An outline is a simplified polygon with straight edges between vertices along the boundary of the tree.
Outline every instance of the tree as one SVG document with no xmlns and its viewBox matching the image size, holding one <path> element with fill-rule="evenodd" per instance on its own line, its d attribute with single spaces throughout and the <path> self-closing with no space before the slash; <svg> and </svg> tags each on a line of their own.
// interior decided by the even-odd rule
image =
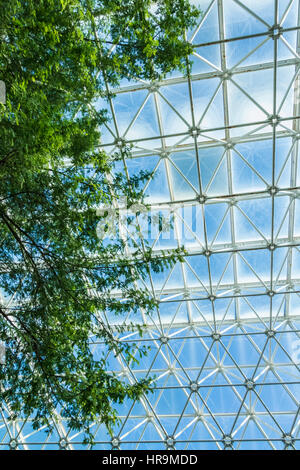
<svg viewBox="0 0 300 470">
<path fill-rule="evenodd" d="M 96 358 L 91 351 L 91 341 L 103 341 L 116 355 L 123 354 L 129 361 L 135 358 L 135 345 L 129 346 L 117 342 L 109 325 L 103 321 L 102 312 L 118 315 L 141 308 L 149 312 L 157 306 L 157 301 L 136 284 L 138 279 L 147 277 L 151 269 L 158 271 L 182 258 L 182 249 L 155 256 L 141 237 L 137 236 L 132 247 L 132 256 L 125 256 L 125 241 L 120 237 L 109 243 L 98 239 L 96 231 L 99 220 L 95 208 L 104 203 L 111 204 L 125 194 L 131 205 L 142 200 L 141 183 L 148 175 L 144 171 L 136 178 L 112 173 L 112 164 L 99 148 L 100 136 L 99 127 L 108 119 L 104 110 L 96 111 L 91 104 L 99 97 L 108 97 L 108 86 L 115 86 L 125 77 L 156 81 L 175 68 L 186 70 L 191 47 L 184 39 L 184 31 L 194 24 L 200 12 L 186 0 L 127 0 L 5 0 L 0 11 L 0 55 L 1 79 L 5 81 L 7 93 L 6 104 L 1 106 L 0 191 L 0 257 L 1 267 L 0 340 L 6 344 L 6 362 L 1 367 L 0 374 L 2 399 L 8 402 L 13 415 L 32 416 L 34 427 L 50 424 L 54 409 L 58 409 L 70 428 L 85 431 L 87 439 L 91 438 L 89 427 L 96 420 L 105 423 L 109 429 L 116 419 L 114 404 L 128 398 L 136 399 L 151 389 L 150 380 L 141 380 L 134 384 L 127 383 L 108 370 L 104 355 Z M 122 159 L 131 151 L 123 146 L 115 156 Z M 8 296 L 15 296 L 11 305 L 4 301 Z M 140 356 L 147 351 L 139 348 Z"/>
</svg>

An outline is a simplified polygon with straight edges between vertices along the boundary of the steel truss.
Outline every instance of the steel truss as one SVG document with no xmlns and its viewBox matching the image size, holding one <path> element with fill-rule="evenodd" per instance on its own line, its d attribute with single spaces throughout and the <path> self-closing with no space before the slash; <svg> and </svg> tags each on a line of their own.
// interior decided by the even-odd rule
<svg viewBox="0 0 300 470">
<path fill-rule="evenodd" d="M 127 364 L 123 357 L 107 356 L 111 367 L 132 383 L 142 376 L 154 376 L 155 392 L 142 398 L 139 403 L 127 403 L 119 407 L 120 422 L 112 440 L 100 424 L 93 426 L 97 449 L 295 449 L 300 447 L 299 390 L 300 330 L 300 229 L 299 206 L 300 184 L 299 145 L 300 90 L 299 85 L 300 49 L 300 2 L 296 0 L 246 0 L 203 0 L 201 4 L 204 14 L 199 25 L 186 36 L 195 46 L 193 69 L 187 77 L 174 74 L 159 83 L 136 82 L 122 85 L 107 103 L 111 119 L 103 131 L 102 147 L 112 155 L 119 146 L 129 143 L 133 145 L 133 157 L 126 162 L 124 171 L 133 172 L 143 168 L 154 170 L 154 175 L 144 187 L 154 210 L 170 210 L 174 217 L 173 235 L 169 238 L 159 231 L 152 241 L 154 251 L 184 243 L 190 254 L 163 276 L 152 275 L 144 285 L 160 302 L 160 308 L 150 317 L 141 311 L 139 316 L 130 316 L 122 320 L 148 324 L 142 339 L 135 330 L 119 336 L 119 340 L 151 345 L 150 355 L 138 365 Z M 63 422 L 47 437 L 41 431 L 33 431 L 29 421 L 6 422 L 10 410 L 3 407 L 1 425 L 1 446 L 13 448 L 59 448 L 76 449 L 82 447 L 82 434 L 67 433 Z"/>
</svg>

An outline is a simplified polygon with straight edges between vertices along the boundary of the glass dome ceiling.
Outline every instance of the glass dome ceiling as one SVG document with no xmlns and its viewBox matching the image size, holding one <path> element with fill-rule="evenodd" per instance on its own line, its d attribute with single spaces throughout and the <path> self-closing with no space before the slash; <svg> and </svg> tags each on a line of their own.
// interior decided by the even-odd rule
<svg viewBox="0 0 300 470">
<path fill-rule="evenodd" d="M 96 449 L 300 449 L 299 380 L 300 352 L 299 322 L 300 318 L 300 164 L 299 160 L 300 118 L 299 68 L 300 64 L 299 1 L 292 0 L 201 0 L 200 4 L 204 14 L 198 27 L 188 33 L 188 38 L 195 46 L 192 72 L 187 78 L 175 72 L 159 83 L 123 82 L 112 100 L 105 104 L 111 119 L 103 131 L 102 146 L 109 153 L 114 153 L 117 146 L 124 141 L 133 145 L 133 154 L 122 170 L 133 174 L 143 169 L 154 171 L 154 175 L 145 185 L 147 200 L 157 210 L 171 212 L 175 218 L 172 234 L 150 233 L 154 251 L 184 244 L 188 252 L 185 261 L 159 274 L 153 273 L 145 287 L 161 300 L 159 310 L 149 318 L 142 313 L 127 320 L 148 324 L 143 338 L 135 331 L 118 336 L 123 341 L 131 341 L 152 346 L 148 355 L 138 364 L 128 364 L 121 358 L 108 357 L 109 366 L 132 382 L 143 376 L 155 376 L 155 392 L 134 403 L 128 402 L 117 408 L 121 421 L 112 440 L 102 426 L 94 426 Z M 42 430 L 34 431 L 29 421 L 6 422 L 10 410 L 3 407 L 0 426 L 1 448 L 14 447 L 25 449 L 83 448 L 81 433 L 67 433 L 62 421 L 48 437 Z"/>
</svg>

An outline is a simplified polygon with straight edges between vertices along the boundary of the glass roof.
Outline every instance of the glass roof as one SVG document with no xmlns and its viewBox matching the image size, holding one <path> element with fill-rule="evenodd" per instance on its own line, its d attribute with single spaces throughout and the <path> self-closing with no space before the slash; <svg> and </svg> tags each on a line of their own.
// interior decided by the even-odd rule
<svg viewBox="0 0 300 470">
<path fill-rule="evenodd" d="M 132 382 L 141 377 L 155 376 L 155 392 L 134 403 L 128 402 L 117 408 L 121 421 L 112 440 L 101 426 L 94 426 L 96 449 L 267 449 L 300 448 L 299 383 L 300 349 L 299 323 L 300 317 L 300 163 L 299 159 L 300 111 L 299 67 L 300 63 L 299 2 L 294 0 L 201 0 L 200 5 L 204 15 L 196 29 L 188 32 L 187 37 L 195 46 L 192 71 L 188 78 L 175 71 L 161 83 L 123 82 L 111 101 L 98 103 L 107 107 L 110 120 L 103 130 L 102 146 L 111 155 L 122 141 L 133 145 L 132 156 L 122 169 L 132 175 L 143 169 L 155 172 L 145 185 L 146 200 L 155 211 L 173 215 L 173 229 L 166 233 L 157 231 L 145 234 L 155 251 L 184 245 L 188 252 L 185 261 L 162 273 L 153 273 L 144 286 L 160 300 L 160 308 L 150 317 L 141 312 L 125 320 L 148 324 L 142 339 L 136 331 L 121 335 L 122 341 L 133 341 L 152 346 L 148 355 L 138 364 L 128 364 L 121 358 L 108 357 L 109 366 Z M 82 448 L 82 434 L 67 434 L 63 421 L 47 439 L 42 430 L 33 431 L 29 422 L 6 423 L 7 409 L 2 412 L 0 442 L 3 449 L 16 441 L 19 448 Z"/>
</svg>

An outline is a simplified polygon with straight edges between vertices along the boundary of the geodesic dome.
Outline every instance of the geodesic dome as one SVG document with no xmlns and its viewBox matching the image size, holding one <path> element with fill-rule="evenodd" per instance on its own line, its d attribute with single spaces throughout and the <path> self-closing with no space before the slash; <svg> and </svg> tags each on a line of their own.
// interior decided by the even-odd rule
<svg viewBox="0 0 300 470">
<path fill-rule="evenodd" d="M 132 157 L 121 167 L 131 175 L 143 169 L 154 173 L 145 186 L 146 201 L 158 211 L 171 213 L 174 220 L 172 231 L 148 233 L 154 251 L 184 245 L 188 252 L 185 261 L 162 273 L 153 273 L 145 285 L 160 301 L 160 308 L 150 317 L 143 313 L 124 319 L 148 325 L 142 338 L 136 330 L 118 336 L 120 340 L 150 345 L 150 353 L 138 364 L 125 362 L 124 357 L 108 357 L 109 365 L 133 383 L 139 377 L 155 376 L 155 391 L 138 402 L 127 402 L 118 408 L 120 420 L 112 440 L 101 426 L 94 425 L 96 449 L 299 449 L 299 438 L 300 286 L 300 164 L 299 160 L 300 116 L 299 68 L 300 64 L 299 5 L 298 0 L 200 0 L 203 16 L 199 25 L 186 36 L 195 46 L 191 73 L 187 77 L 175 72 L 159 83 L 123 81 L 112 99 L 105 103 L 111 118 L 103 130 L 102 146 L 110 154 L 123 143 L 133 144 Z M 28 449 L 82 448 L 82 434 L 67 432 L 62 421 L 50 435 L 31 429 L 30 420 L 7 423 L 9 408 L 3 407 L 1 421 L 1 447 Z"/>
</svg>

